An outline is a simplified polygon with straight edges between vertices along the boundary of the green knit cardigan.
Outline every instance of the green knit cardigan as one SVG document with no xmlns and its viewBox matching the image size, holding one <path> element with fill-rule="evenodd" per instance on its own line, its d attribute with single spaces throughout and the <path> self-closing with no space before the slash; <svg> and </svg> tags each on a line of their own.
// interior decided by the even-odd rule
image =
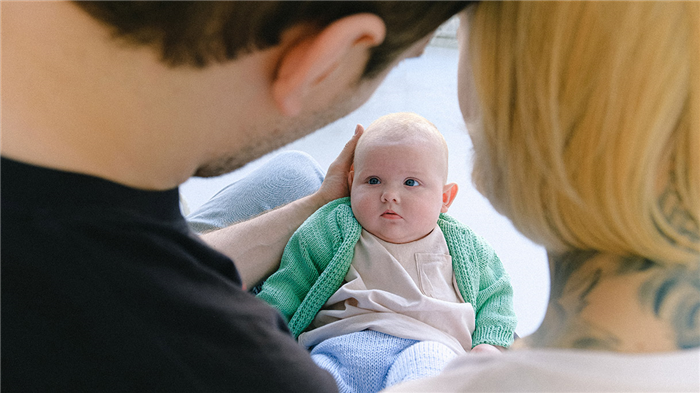
<svg viewBox="0 0 700 393">
<path fill-rule="evenodd" d="M 258 297 L 275 307 L 283 314 L 294 337 L 298 337 L 309 325 L 325 303 L 341 286 L 351 264 L 355 245 L 359 239 L 362 229 L 352 213 L 350 199 L 346 197 L 330 202 L 308 218 L 294 234 L 286 246 L 279 270 L 264 283 Z M 473 346 L 484 343 L 506 347 L 512 344 L 516 322 L 512 299 L 513 292 L 508 277 L 501 262 L 492 248 L 469 228 L 446 214 L 441 214 L 437 224 L 444 234 L 452 260 L 453 269 L 460 292 L 465 301 L 473 305 L 476 317 L 475 330 L 472 335 Z"/>
</svg>

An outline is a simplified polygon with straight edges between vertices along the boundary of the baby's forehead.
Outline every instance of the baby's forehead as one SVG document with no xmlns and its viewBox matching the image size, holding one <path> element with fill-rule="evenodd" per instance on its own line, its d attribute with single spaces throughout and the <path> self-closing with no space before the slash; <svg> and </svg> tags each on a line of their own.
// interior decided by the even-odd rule
<svg viewBox="0 0 700 393">
<path fill-rule="evenodd" d="M 409 144 L 418 143 L 423 144 L 426 149 L 435 149 L 438 153 L 443 152 L 447 155 L 447 146 L 441 134 L 434 125 L 425 119 L 417 115 L 409 114 L 392 114 L 381 118 L 371 124 L 367 129 L 358 142 L 358 149 L 378 144 Z"/>
<path fill-rule="evenodd" d="M 377 153 L 385 157 L 394 149 L 385 149 L 394 146 L 401 146 L 403 151 L 398 153 L 404 156 L 395 158 L 417 159 L 417 155 L 427 156 L 435 160 L 436 169 L 443 172 L 446 181 L 448 166 L 448 150 L 446 142 L 441 134 L 432 123 L 417 115 L 393 114 L 381 118 L 371 124 L 361 137 L 356 148 L 355 159 L 355 165 L 362 165 L 369 159 Z M 410 149 L 411 153 L 407 154 L 405 149 Z"/>
</svg>

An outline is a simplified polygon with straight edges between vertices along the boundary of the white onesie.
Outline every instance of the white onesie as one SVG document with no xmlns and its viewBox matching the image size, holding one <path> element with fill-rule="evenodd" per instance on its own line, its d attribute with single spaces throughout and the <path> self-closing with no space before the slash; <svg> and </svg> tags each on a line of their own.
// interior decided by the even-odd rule
<svg viewBox="0 0 700 393">
<path fill-rule="evenodd" d="M 311 347 L 328 338 L 369 329 L 404 338 L 422 341 L 435 341 L 445 344 L 459 355 L 471 350 L 471 336 L 475 327 L 475 317 L 472 305 L 464 301 L 457 288 L 447 244 L 438 225 L 428 236 L 413 242 L 401 244 L 388 243 L 363 230 L 355 248 L 351 266 L 345 278 L 345 283 L 326 303 L 311 324 L 308 331 L 301 334 L 298 339 L 300 344 Z"/>
</svg>

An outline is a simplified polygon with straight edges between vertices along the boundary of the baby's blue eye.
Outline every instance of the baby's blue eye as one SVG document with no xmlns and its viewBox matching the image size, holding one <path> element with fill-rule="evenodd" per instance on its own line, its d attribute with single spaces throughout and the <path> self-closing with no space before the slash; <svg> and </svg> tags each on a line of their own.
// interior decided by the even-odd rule
<svg viewBox="0 0 700 393">
<path fill-rule="evenodd" d="M 416 180 L 412 179 L 408 179 L 403 183 L 407 186 L 411 187 L 418 186 L 419 184 Z"/>
<path fill-rule="evenodd" d="M 379 184 L 380 182 L 378 178 L 374 177 L 373 177 L 368 180 L 369 185 L 370 184 Z"/>
</svg>

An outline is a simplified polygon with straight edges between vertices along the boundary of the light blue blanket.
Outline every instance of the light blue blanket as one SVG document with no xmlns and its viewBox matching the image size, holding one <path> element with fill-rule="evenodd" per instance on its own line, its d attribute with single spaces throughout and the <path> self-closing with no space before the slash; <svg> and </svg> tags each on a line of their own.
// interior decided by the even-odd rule
<svg viewBox="0 0 700 393">
<path fill-rule="evenodd" d="M 458 355 L 442 343 L 430 341 L 420 341 L 401 338 L 374 331 L 366 330 L 327 339 L 316 346 L 311 350 L 311 356 L 316 364 L 330 372 L 336 380 L 340 393 L 365 393 L 376 392 L 401 382 L 437 375 L 449 361 Z"/>
</svg>

